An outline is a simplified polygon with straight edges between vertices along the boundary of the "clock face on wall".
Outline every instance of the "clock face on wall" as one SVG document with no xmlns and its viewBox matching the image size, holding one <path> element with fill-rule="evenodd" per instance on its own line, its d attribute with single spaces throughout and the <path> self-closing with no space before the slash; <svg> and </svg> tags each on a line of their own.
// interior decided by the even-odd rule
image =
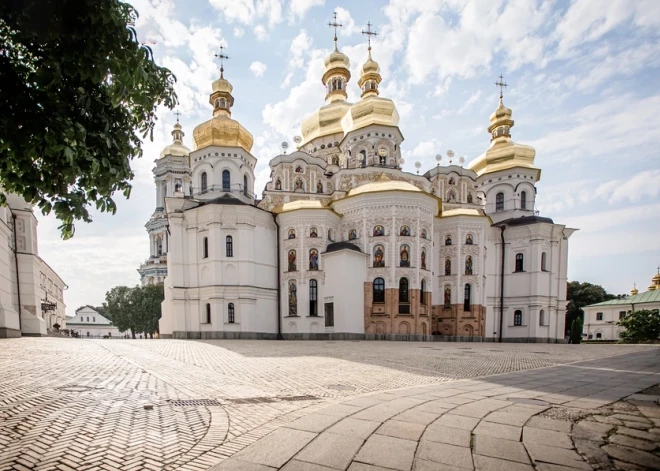
<svg viewBox="0 0 660 471">
<path fill-rule="evenodd" d="M 387 150 L 385 149 L 379 149 L 378 154 L 380 155 L 378 156 L 385 157 L 387 154 Z"/>
</svg>

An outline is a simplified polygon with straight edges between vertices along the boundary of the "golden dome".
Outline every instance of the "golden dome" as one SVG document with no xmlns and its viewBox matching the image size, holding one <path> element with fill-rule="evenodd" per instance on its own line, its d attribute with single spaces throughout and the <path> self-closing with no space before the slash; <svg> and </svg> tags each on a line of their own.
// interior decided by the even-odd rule
<svg viewBox="0 0 660 471">
<path fill-rule="evenodd" d="M 325 71 L 326 73 L 333 69 L 338 68 L 350 69 L 350 61 L 348 57 L 337 49 L 337 45 L 335 42 L 335 47 L 333 52 L 328 56 L 326 58 L 324 62 L 325 66 Z"/>
<path fill-rule="evenodd" d="M 233 87 L 230 82 L 224 79 L 222 72 L 221 77 L 212 83 L 212 88 L 213 92 L 221 92 L 230 93 L 233 91 Z"/>
<path fill-rule="evenodd" d="M 190 152 L 189 148 L 183 144 L 182 140 L 184 135 L 181 125 L 177 122 L 174 126 L 172 133 L 173 138 L 173 142 L 162 150 L 160 154 L 160 159 L 167 155 L 178 156 L 188 156 Z"/>
<path fill-rule="evenodd" d="M 399 115 L 395 105 L 392 100 L 372 95 L 362 99 L 358 102 L 352 105 L 349 110 L 341 121 L 341 126 L 345 134 L 365 127 L 373 124 L 397 127 L 399 120 Z"/>
<path fill-rule="evenodd" d="M 635 295 L 637 295 L 639 291 L 638 290 L 636 287 L 635 283 L 633 287 L 633 288 L 630 292 L 630 294 L 634 296 Z"/>
<path fill-rule="evenodd" d="M 194 129 L 193 134 L 195 145 L 195 149 L 199 149 L 211 146 L 236 147 L 243 148 L 246 152 L 250 152 L 254 141 L 253 136 L 238 122 L 226 116 L 217 116 L 199 125 Z"/>
<path fill-rule="evenodd" d="M 530 168 L 538 170 L 537 182 L 540 176 L 540 170 L 534 166 L 535 150 L 533 147 L 516 143 L 511 140 L 510 130 L 514 124 L 512 117 L 512 111 L 503 105 L 502 99 L 500 96 L 499 106 L 490 117 L 490 125 L 488 129 L 492 136 L 491 140 L 491 144 L 488 150 L 477 158 L 469 163 L 468 168 L 474 171 L 479 176 L 488 173 L 519 167 Z"/>
<path fill-rule="evenodd" d="M 375 181 L 369 182 L 353 188 L 349 191 L 347 196 L 354 196 L 362 194 L 389 191 L 423 192 L 419 188 L 405 181 L 391 180 L 387 175 L 383 173 Z"/>
<path fill-rule="evenodd" d="M 660 273 L 657 273 L 652 279 L 653 283 L 656 285 L 660 285 Z"/>
<path fill-rule="evenodd" d="M 369 50 L 369 55 L 367 60 L 363 65 L 361 71 L 362 75 L 364 75 L 368 73 L 375 73 L 379 74 L 380 71 L 379 64 L 371 58 L 371 53 Z"/>
<path fill-rule="evenodd" d="M 343 134 L 343 130 L 341 124 L 341 120 L 352 105 L 344 101 L 332 103 L 325 105 L 318 110 L 306 117 L 303 121 L 301 126 L 302 136 L 302 146 L 317 138 L 340 133 Z"/>
</svg>

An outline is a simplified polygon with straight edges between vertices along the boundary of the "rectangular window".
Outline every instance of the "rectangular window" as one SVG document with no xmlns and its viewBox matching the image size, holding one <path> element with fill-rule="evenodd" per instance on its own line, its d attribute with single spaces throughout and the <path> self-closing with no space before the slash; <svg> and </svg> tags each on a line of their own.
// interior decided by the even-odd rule
<svg viewBox="0 0 660 471">
<path fill-rule="evenodd" d="M 603 313 L 601 312 L 596 314 L 596 320 L 598 321 L 602 321 L 603 319 Z"/>
<path fill-rule="evenodd" d="M 522 311 L 520 310 L 516 310 L 514 313 L 514 326 L 522 326 Z"/>
<path fill-rule="evenodd" d="M 95 317 L 92 317 L 92 322 L 95 322 Z"/>
<path fill-rule="evenodd" d="M 327 302 L 324 304 L 325 310 L 325 327 L 334 327 L 334 303 L 332 302 Z"/>
<path fill-rule="evenodd" d="M 626 316 L 626 311 L 620 311 L 619 314 L 619 320 L 621 320 L 625 318 Z"/>
</svg>

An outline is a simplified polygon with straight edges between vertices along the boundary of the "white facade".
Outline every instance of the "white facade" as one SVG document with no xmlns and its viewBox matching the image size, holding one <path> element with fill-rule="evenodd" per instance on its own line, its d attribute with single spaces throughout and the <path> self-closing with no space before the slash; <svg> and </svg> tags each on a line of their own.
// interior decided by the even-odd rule
<svg viewBox="0 0 660 471">
<path fill-rule="evenodd" d="M 19 196 L 11 194 L 7 196 L 8 206 L 0 207 L 0 337 L 45 336 L 49 330 L 53 330 L 56 323 L 61 328 L 66 328 L 65 305 L 63 299 L 63 292 L 66 287 L 64 282 L 38 254 L 37 223 L 32 206 Z"/>
<path fill-rule="evenodd" d="M 166 292 L 160 328 L 161 335 L 183 338 L 243 337 L 336 338 L 393 338 L 424 339 L 433 334 L 496 341 L 563 342 L 569 236 L 575 231 L 538 215 L 534 208 L 540 170 L 534 166 L 535 149 L 511 141 L 512 111 L 500 102 L 489 123 L 490 144 L 484 153 L 468 165 L 439 165 L 420 176 L 401 171 L 403 137 L 398 126 L 399 116 L 393 101 L 379 96 L 380 68 L 371 58 L 363 65 L 358 83 L 362 91 L 360 101 L 348 104 L 346 89 L 351 76 L 348 58 L 336 49 L 325 61 L 326 104 L 303 121 L 297 151 L 276 156 L 269 163 L 271 174 L 260 201 L 253 194 L 256 159 L 251 153 L 253 136 L 231 117 L 233 86 L 222 77 L 214 82 L 210 99 L 214 117 L 194 129 L 195 150 L 189 153 L 191 189 L 165 198 L 168 234 Z M 232 238 L 232 256 L 227 250 L 228 238 Z"/>
<path fill-rule="evenodd" d="M 70 318 L 67 323 L 67 328 L 78 333 L 82 337 L 101 338 L 105 337 L 112 338 L 120 338 L 124 336 L 122 332 L 118 328 L 114 326 L 110 320 L 101 315 L 95 310 L 89 307 L 83 307 L 76 312 L 74 317 Z"/>
</svg>

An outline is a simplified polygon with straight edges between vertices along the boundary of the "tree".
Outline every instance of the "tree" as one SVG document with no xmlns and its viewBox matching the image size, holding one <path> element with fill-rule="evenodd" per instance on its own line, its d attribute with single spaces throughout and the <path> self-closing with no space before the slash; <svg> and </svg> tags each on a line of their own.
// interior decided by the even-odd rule
<svg viewBox="0 0 660 471">
<path fill-rule="evenodd" d="M 573 321 L 571 324 L 570 337 L 570 342 L 573 344 L 577 344 L 581 343 L 582 338 L 583 326 L 582 318 L 578 316 Z"/>
<path fill-rule="evenodd" d="M 119 286 L 111 289 L 106 295 L 106 300 L 103 305 L 105 309 L 113 318 L 113 324 L 122 332 L 130 331 L 133 339 L 135 339 L 138 326 L 134 312 L 133 305 L 133 298 L 131 295 L 132 288 L 124 286 Z"/>
<path fill-rule="evenodd" d="M 61 223 L 60 229 L 64 238 L 73 236 L 75 220 L 92 221 L 88 210 L 92 204 L 100 211 L 115 213 L 116 206 L 112 196 L 117 190 L 129 198 L 133 174 L 130 161 L 143 155 L 141 138 L 153 137 L 157 106 L 163 105 L 171 109 L 178 103 L 173 87 L 175 78 L 169 70 L 155 64 L 150 48 L 139 43 L 133 26 L 138 15 L 131 5 L 115 0 L 9 0 L 0 2 L 0 138 L 0 187 L 37 205 L 45 215 L 53 211 Z M 0 193 L 0 204 L 5 203 L 5 196 Z"/>
<path fill-rule="evenodd" d="M 163 284 L 157 284 L 155 285 L 148 285 L 134 288 L 132 293 L 135 310 L 139 318 L 140 331 L 144 332 L 145 336 L 150 335 L 153 339 L 153 334 L 158 332 L 158 322 L 161 316 L 161 304 L 164 299 L 164 288 Z"/>
<path fill-rule="evenodd" d="M 651 340 L 657 340 L 660 336 L 660 314 L 658 310 L 640 310 L 627 314 L 624 318 L 617 322 L 617 325 L 626 328 L 620 334 L 620 338 L 626 342 L 636 343 Z"/>
<path fill-rule="evenodd" d="M 567 284 L 567 298 L 568 302 L 567 307 L 565 325 L 567 330 L 571 326 L 573 321 L 578 317 L 584 320 L 584 312 L 581 307 L 613 299 L 615 296 L 608 293 L 602 286 L 584 282 L 572 281 Z"/>
<path fill-rule="evenodd" d="M 139 286 L 132 287 L 120 286 L 113 288 L 106 294 L 105 311 L 112 316 L 113 323 L 121 332 L 130 331 L 132 338 L 136 339 L 136 333 L 144 333 L 145 337 L 149 334 L 153 339 L 153 333 L 158 332 L 158 321 L 161 316 L 161 304 L 164 299 L 164 288 L 162 284 Z"/>
</svg>

